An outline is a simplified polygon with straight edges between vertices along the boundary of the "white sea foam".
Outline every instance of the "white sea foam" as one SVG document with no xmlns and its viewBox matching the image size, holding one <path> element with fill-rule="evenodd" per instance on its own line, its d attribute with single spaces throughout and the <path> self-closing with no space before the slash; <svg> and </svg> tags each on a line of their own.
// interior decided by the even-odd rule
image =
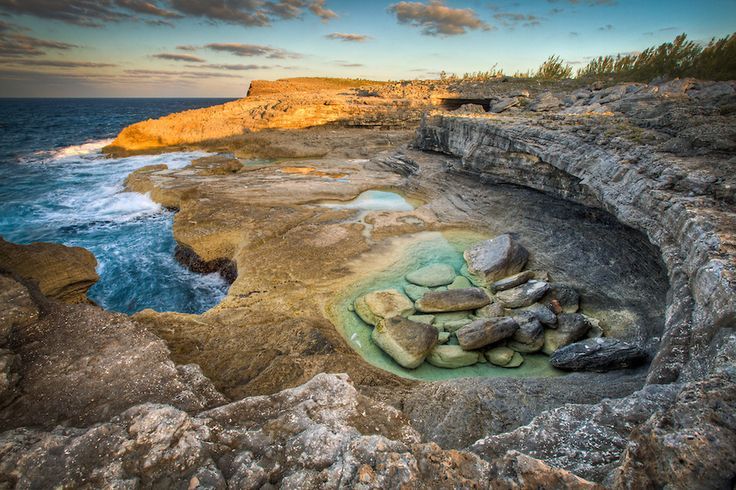
<svg viewBox="0 0 736 490">
<path fill-rule="evenodd" d="M 114 141 L 113 139 L 105 139 L 101 140 L 92 141 L 77 145 L 73 145 L 56 150 L 52 154 L 51 158 L 57 160 L 66 159 L 72 157 L 78 157 L 87 155 L 100 153 L 100 150 Z"/>
</svg>

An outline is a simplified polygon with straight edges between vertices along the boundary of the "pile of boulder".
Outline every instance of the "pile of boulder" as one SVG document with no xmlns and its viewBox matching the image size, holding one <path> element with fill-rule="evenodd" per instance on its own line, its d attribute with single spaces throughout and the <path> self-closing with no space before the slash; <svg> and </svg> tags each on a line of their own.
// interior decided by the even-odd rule
<svg viewBox="0 0 736 490">
<path fill-rule="evenodd" d="M 356 299 L 353 310 L 363 321 L 373 327 L 371 339 L 401 366 L 412 370 L 425 362 L 440 368 L 459 368 L 487 362 L 499 367 L 512 368 L 521 366 L 527 354 L 540 353 L 549 355 L 552 366 L 566 370 L 604 371 L 638 366 L 647 360 L 647 353 L 637 346 L 620 340 L 604 337 L 604 332 L 597 320 L 579 312 L 580 295 L 571 287 L 551 283 L 547 272 L 524 270 L 529 258 L 529 252 L 509 235 L 505 234 L 478 244 L 464 251 L 465 264 L 459 274 L 451 265 L 436 263 L 411 272 L 404 277 L 408 283 L 401 292 L 397 289 L 372 291 Z"/>
</svg>

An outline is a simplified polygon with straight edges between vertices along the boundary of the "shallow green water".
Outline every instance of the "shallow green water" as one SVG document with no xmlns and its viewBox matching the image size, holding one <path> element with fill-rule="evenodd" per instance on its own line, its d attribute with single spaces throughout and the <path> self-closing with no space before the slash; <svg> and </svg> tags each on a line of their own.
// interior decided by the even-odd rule
<svg viewBox="0 0 736 490">
<path fill-rule="evenodd" d="M 401 367 L 372 342 L 370 338 L 373 327 L 363 322 L 350 308 L 356 298 L 371 291 L 393 288 L 403 291 L 403 287 L 409 284 L 403 277 L 410 271 L 435 263 L 451 264 L 459 274 L 464 263 L 462 254 L 465 249 L 488 237 L 472 232 L 419 233 L 414 240 L 400 253 L 389 267 L 368 275 L 366 279 L 354 285 L 331 306 L 331 313 L 339 331 L 350 345 L 363 356 L 366 361 L 375 366 L 406 378 L 422 380 L 441 380 L 462 377 L 537 377 L 558 376 L 565 373 L 552 367 L 547 356 L 542 354 L 524 355 L 526 361 L 519 368 L 504 368 L 485 363 L 457 369 L 444 369 L 433 366 L 425 362 L 419 368 L 412 370 Z"/>
<path fill-rule="evenodd" d="M 341 202 L 337 201 L 325 202 L 322 206 L 338 209 L 353 209 L 367 211 L 411 211 L 415 208 L 406 198 L 399 194 L 394 192 L 375 190 L 370 190 L 362 193 L 357 197 L 350 201 Z"/>
</svg>

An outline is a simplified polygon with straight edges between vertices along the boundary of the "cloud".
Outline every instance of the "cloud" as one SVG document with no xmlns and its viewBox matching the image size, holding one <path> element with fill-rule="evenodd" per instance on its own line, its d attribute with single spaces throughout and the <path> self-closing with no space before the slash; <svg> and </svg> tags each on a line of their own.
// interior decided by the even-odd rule
<svg viewBox="0 0 736 490">
<path fill-rule="evenodd" d="M 142 76 L 172 77 L 195 78 L 239 78 L 241 75 L 219 72 L 187 71 L 157 70 L 137 69 L 129 69 L 124 72 L 129 75 Z"/>
<path fill-rule="evenodd" d="M 574 37 L 579 37 L 580 35 L 580 33 L 579 32 L 571 31 L 570 33 L 569 31 L 569 36 Z"/>
<path fill-rule="evenodd" d="M 440 35 L 445 36 L 465 34 L 469 30 L 491 30 L 491 26 L 479 19 L 476 13 L 471 9 L 457 9 L 446 6 L 443 0 L 429 0 L 429 3 L 403 1 L 392 5 L 387 9 L 395 15 L 399 23 L 413 26 L 421 29 L 422 34 L 430 36 Z"/>
<path fill-rule="evenodd" d="M 4 23 L 0 29 L 0 56 L 7 57 L 15 57 L 38 56 L 46 54 L 46 49 L 59 50 L 67 50 L 77 47 L 76 45 L 62 42 L 45 40 L 13 32 L 20 29 L 10 24 Z"/>
<path fill-rule="evenodd" d="M 511 28 L 520 26 L 527 27 L 532 27 L 540 25 L 542 19 L 534 15 L 506 12 L 500 12 L 495 14 L 494 13 L 494 18 L 500 22 L 504 27 Z"/>
<path fill-rule="evenodd" d="M 199 57 L 193 55 L 172 53 L 159 53 L 152 55 L 152 57 L 164 60 L 197 63 L 204 63 L 207 61 Z"/>
<path fill-rule="evenodd" d="M 206 64 L 202 65 L 186 65 L 186 67 L 191 68 L 199 68 L 217 70 L 244 71 L 253 70 L 269 69 L 274 68 L 280 68 L 280 66 L 259 65 L 253 64 Z"/>
<path fill-rule="evenodd" d="M 12 64 L 16 65 L 33 66 L 53 67 L 60 68 L 97 68 L 112 67 L 119 66 L 115 64 L 80 61 L 48 60 L 26 59 L 6 59 L 0 60 L 4 63 Z"/>
<path fill-rule="evenodd" d="M 205 48 L 212 50 L 223 52 L 228 52 L 234 55 L 244 57 L 254 57 L 261 56 L 272 59 L 293 59 L 302 58 L 301 54 L 291 52 L 281 49 L 262 45 L 231 43 L 212 43 L 206 45 Z"/>
<path fill-rule="evenodd" d="M 338 66 L 351 68 L 364 67 L 365 65 L 360 63 L 350 62 L 342 60 L 335 60 L 334 63 Z"/>
<path fill-rule="evenodd" d="M 364 42 L 372 39 L 370 36 L 358 34 L 344 33 L 339 33 L 336 32 L 325 35 L 326 38 L 346 42 Z"/>
<path fill-rule="evenodd" d="M 607 24 L 598 28 L 599 31 L 610 31 L 614 30 L 614 26 L 610 24 Z"/>
<path fill-rule="evenodd" d="M 278 20 L 285 20 L 302 17 L 308 12 L 326 22 L 338 16 L 324 5 L 326 0 L 132 0 L 0 0 L 0 11 L 18 15 L 29 15 L 41 18 L 56 20 L 87 27 L 99 27 L 106 23 L 127 20 L 169 25 L 164 19 L 178 19 L 188 16 L 204 18 L 211 21 L 254 26 L 267 26 Z M 158 21 L 139 17 L 142 15 L 156 17 Z"/>
<path fill-rule="evenodd" d="M 612 6 L 618 4 L 617 0 L 567 0 L 567 2 L 574 5 L 585 4 L 591 6 Z M 560 0 L 548 0 L 549 3 L 556 3 Z"/>
<path fill-rule="evenodd" d="M 177 51 L 178 50 L 187 51 L 195 51 L 200 48 L 196 47 L 198 46 L 190 45 L 180 45 L 176 46 Z"/>
</svg>

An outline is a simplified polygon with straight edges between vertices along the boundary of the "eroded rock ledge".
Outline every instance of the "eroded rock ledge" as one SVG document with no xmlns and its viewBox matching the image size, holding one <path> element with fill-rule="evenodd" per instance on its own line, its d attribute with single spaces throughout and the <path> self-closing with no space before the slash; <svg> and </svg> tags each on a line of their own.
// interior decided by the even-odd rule
<svg viewBox="0 0 736 490">
<path fill-rule="evenodd" d="M 483 181 L 509 182 L 530 187 L 590 206 L 600 207 L 612 213 L 622 222 L 645 233 L 659 249 L 669 274 L 670 285 L 665 330 L 658 353 L 650 369 L 649 382 L 656 383 L 696 379 L 707 372 L 718 347 L 733 329 L 736 321 L 734 247 L 733 233 L 736 217 L 732 204 L 718 197 L 731 185 L 730 178 L 723 178 L 724 166 L 736 172 L 734 161 L 717 154 L 708 156 L 717 160 L 711 173 L 702 158 L 678 156 L 658 151 L 653 147 L 600 134 L 617 123 L 609 116 L 487 117 L 478 118 L 449 115 L 437 115 L 424 121 L 417 134 L 415 145 L 418 149 L 440 152 L 452 156 L 449 170 L 475 176 Z M 697 185 L 695 181 L 709 182 L 709 185 Z"/>
</svg>

